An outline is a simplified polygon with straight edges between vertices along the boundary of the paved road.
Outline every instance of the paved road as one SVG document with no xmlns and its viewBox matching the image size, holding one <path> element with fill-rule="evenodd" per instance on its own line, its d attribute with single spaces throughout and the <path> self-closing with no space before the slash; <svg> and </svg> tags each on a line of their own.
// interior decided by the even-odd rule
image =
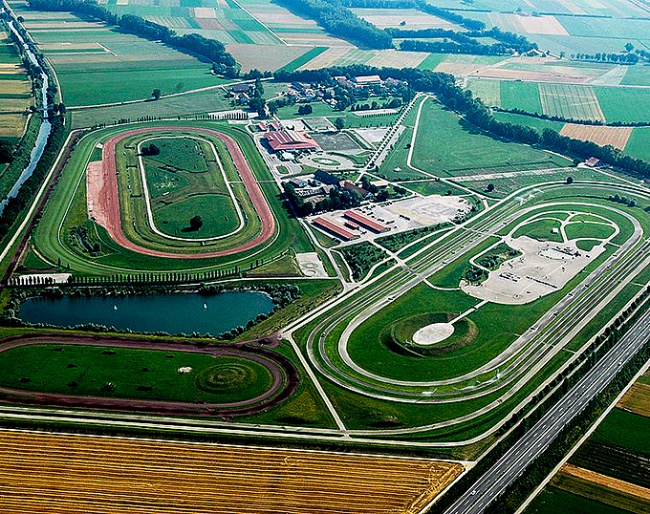
<svg viewBox="0 0 650 514">
<path fill-rule="evenodd" d="M 478 514 L 483 512 L 523 471 L 537 457 L 544 452 L 549 445 L 557 436 L 564 426 L 579 415 L 587 405 L 610 381 L 625 364 L 650 338 L 650 311 L 647 311 L 618 343 L 593 368 L 502 457 L 476 482 L 469 488 L 467 493 L 448 509 L 444 514 Z"/>
</svg>

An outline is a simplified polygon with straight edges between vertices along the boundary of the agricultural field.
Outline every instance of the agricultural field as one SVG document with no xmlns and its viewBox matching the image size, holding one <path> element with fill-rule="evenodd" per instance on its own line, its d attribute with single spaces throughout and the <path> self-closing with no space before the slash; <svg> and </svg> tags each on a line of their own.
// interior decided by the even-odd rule
<svg viewBox="0 0 650 514">
<path fill-rule="evenodd" d="M 62 15 L 58 12 L 33 12 L 23 2 L 13 2 L 12 6 L 16 12 L 26 18 L 25 26 L 54 67 L 62 90 L 63 100 L 68 107 L 91 105 L 149 99 L 154 88 L 158 88 L 165 95 L 218 85 L 225 82 L 210 73 L 210 64 L 155 42 L 132 35 L 121 33 L 99 22 L 86 22 L 71 14 Z M 74 30 L 69 30 L 68 25 L 75 26 Z"/>
<path fill-rule="evenodd" d="M 9 480 L 0 501 L 2 509 L 27 513 L 39 513 L 52 508 L 64 510 L 75 509 L 79 505 L 93 505 L 93 511 L 102 514 L 120 509 L 168 513 L 191 510 L 196 513 L 228 513 L 245 511 L 254 514 L 280 510 L 289 514 L 300 514 L 316 509 L 324 514 L 340 512 L 389 514 L 395 512 L 417 512 L 463 471 L 459 464 L 432 460 L 271 449 L 197 443 L 193 444 L 129 439 L 12 432 L 3 432 L 2 474 L 12 474 L 18 466 L 25 471 L 18 481 Z M 120 469 L 119 477 L 113 472 Z"/>
<path fill-rule="evenodd" d="M 587 512 L 586 507 L 591 506 L 591 512 L 646 512 L 650 507 L 650 483 L 647 472 L 647 460 L 650 455 L 647 435 L 650 424 L 650 389 L 647 383 L 650 375 L 648 371 L 629 389 L 586 441 L 552 479 L 549 486 L 533 502 L 525 514 L 543 514 L 552 512 L 556 496 L 565 497 L 568 505 L 575 503 L 579 512 Z"/>
<path fill-rule="evenodd" d="M 0 137 L 15 141 L 21 137 L 27 118 L 25 114 L 26 109 L 33 103 L 31 82 L 21 64 L 20 57 L 7 32 L 0 28 Z"/>
</svg>

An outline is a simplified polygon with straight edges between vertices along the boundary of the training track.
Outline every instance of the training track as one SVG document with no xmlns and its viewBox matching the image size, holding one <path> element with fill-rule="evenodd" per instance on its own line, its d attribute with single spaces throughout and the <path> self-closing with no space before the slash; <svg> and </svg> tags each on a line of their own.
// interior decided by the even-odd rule
<svg viewBox="0 0 650 514">
<path fill-rule="evenodd" d="M 179 259 L 198 259 L 219 257 L 235 254 L 252 249 L 267 241 L 275 232 L 275 218 L 240 147 L 232 137 L 217 131 L 203 128 L 193 127 L 170 126 L 137 129 L 126 132 L 113 137 L 104 143 L 102 165 L 103 183 L 92 200 L 96 210 L 101 213 L 102 225 L 107 231 L 112 239 L 122 247 L 137 253 L 155 257 Z M 127 238 L 122 228 L 115 148 L 120 141 L 131 136 L 156 131 L 190 131 L 203 133 L 217 138 L 224 143 L 241 178 L 255 210 L 261 221 L 262 229 L 256 237 L 238 246 L 219 251 L 196 254 L 190 253 L 174 253 L 144 248 Z M 89 187 L 88 195 L 92 195 Z"/>
<path fill-rule="evenodd" d="M 35 392 L 4 387 L 0 387 L 0 395 L 4 401 L 12 403 L 85 408 L 92 409 L 124 411 L 149 412 L 160 414 L 184 414 L 203 416 L 228 416 L 252 414 L 281 403 L 292 395 L 299 384 L 299 373 L 290 360 L 278 353 L 267 350 L 264 346 L 273 346 L 277 344 L 277 338 L 215 346 L 192 342 L 177 341 L 171 342 L 158 342 L 150 340 L 100 336 L 83 336 L 29 333 L 18 336 L 12 336 L 0 341 L 0 352 L 23 346 L 48 344 L 66 346 L 72 345 L 200 353 L 212 355 L 216 358 L 220 356 L 232 356 L 256 362 L 267 368 L 274 379 L 271 387 L 256 397 L 236 402 L 216 404 L 155 400 L 84 396 Z"/>
</svg>

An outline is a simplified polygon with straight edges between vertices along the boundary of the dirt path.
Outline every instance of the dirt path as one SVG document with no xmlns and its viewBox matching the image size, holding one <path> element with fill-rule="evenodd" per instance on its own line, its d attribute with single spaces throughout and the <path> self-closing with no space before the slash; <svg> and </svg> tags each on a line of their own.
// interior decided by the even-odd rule
<svg viewBox="0 0 650 514">
<path fill-rule="evenodd" d="M 89 201 L 94 207 L 94 215 L 97 220 L 107 231 L 113 240 L 124 248 L 145 255 L 157 257 L 177 259 L 199 259 L 226 256 L 249 250 L 265 242 L 275 233 L 275 220 L 267 201 L 241 149 L 233 138 L 218 131 L 195 127 L 169 126 L 171 127 L 155 127 L 138 129 L 123 133 L 108 140 L 103 147 L 103 159 L 102 176 L 103 188 L 88 187 Z M 139 245 L 127 238 L 123 230 L 119 199 L 115 150 L 117 143 L 128 137 L 139 134 L 160 131 L 176 131 L 174 130 L 199 132 L 218 138 L 224 143 L 243 182 L 255 210 L 261 221 L 262 229 L 256 237 L 239 246 L 219 251 L 198 254 L 165 252 L 146 248 Z M 99 196 L 91 199 L 90 194 Z"/>
</svg>

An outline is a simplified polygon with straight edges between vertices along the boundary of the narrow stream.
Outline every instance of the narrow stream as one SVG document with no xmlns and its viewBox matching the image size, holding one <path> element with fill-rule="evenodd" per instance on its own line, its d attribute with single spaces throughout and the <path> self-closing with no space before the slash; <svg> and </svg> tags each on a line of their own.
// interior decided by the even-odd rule
<svg viewBox="0 0 650 514">
<path fill-rule="evenodd" d="M 30 160 L 27 167 L 23 171 L 6 197 L 0 203 L 0 215 L 3 212 L 10 198 L 15 198 L 20 189 L 26 180 L 31 176 L 43 153 L 49 135 L 51 131 L 51 123 L 49 122 L 47 108 L 47 90 L 49 86 L 49 79 L 46 73 L 41 71 L 42 84 L 41 91 L 41 95 L 43 110 L 43 118 L 36 141 L 30 155 Z M 17 30 L 15 29 L 13 21 L 9 21 L 8 26 L 12 32 L 16 35 L 22 46 L 25 54 L 31 63 L 41 68 L 36 57 Z"/>
</svg>

